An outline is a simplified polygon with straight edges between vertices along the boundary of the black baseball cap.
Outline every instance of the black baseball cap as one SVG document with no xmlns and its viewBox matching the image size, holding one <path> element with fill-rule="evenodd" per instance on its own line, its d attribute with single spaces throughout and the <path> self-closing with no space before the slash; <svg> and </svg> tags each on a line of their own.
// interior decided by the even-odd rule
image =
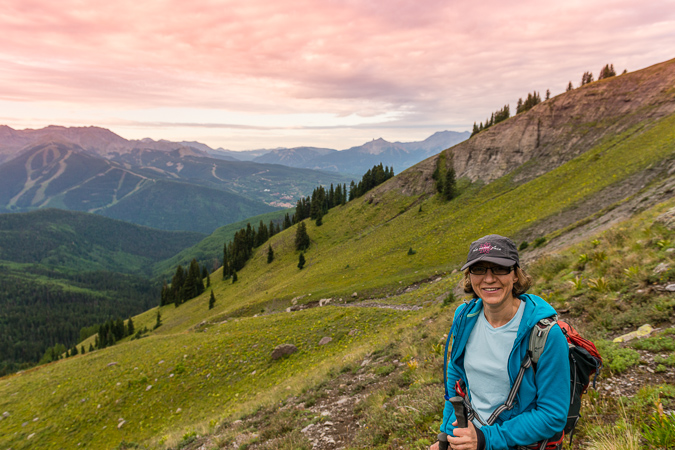
<svg viewBox="0 0 675 450">
<path fill-rule="evenodd" d="M 466 262 L 461 269 L 462 271 L 480 261 L 486 261 L 501 265 L 506 267 L 510 267 L 514 265 L 519 265 L 519 256 L 514 242 L 510 239 L 501 235 L 491 234 L 483 237 L 473 242 L 470 247 Z"/>
</svg>

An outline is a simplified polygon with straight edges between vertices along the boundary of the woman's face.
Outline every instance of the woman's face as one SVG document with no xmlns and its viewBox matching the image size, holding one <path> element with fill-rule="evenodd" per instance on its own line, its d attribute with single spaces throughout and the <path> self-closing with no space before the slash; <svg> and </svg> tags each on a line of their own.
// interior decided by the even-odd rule
<svg viewBox="0 0 675 450">
<path fill-rule="evenodd" d="M 471 284 L 475 292 L 483 301 L 487 305 L 496 306 L 500 306 L 513 300 L 512 290 L 514 285 L 518 280 L 515 271 L 490 262 L 479 262 L 470 267 L 470 276 Z M 501 275 L 495 275 L 493 270 L 497 270 L 498 273 L 505 273 L 508 269 L 508 273 Z M 486 272 L 483 274 L 472 272 Z"/>
</svg>

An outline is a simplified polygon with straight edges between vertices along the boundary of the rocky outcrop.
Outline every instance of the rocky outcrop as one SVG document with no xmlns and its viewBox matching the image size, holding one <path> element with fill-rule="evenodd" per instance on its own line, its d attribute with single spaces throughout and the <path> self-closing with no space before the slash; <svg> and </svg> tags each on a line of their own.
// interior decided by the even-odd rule
<svg viewBox="0 0 675 450">
<path fill-rule="evenodd" d="M 292 354 L 298 351 L 298 349 L 295 345 L 289 344 L 281 344 L 274 349 L 271 355 L 272 360 L 276 360 L 288 355 Z"/>
<path fill-rule="evenodd" d="M 603 139 L 626 131 L 638 124 L 650 124 L 675 112 L 675 59 L 634 72 L 597 81 L 559 95 L 541 103 L 530 110 L 491 127 L 467 140 L 444 151 L 446 165 L 452 164 L 458 178 L 465 177 L 473 181 L 489 182 L 514 171 L 514 183 L 522 183 L 548 172 L 599 144 Z M 381 192 L 394 189 L 406 195 L 417 195 L 434 192 L 434 182 L 431 176 L 435 169 L 440 153 L 420 163 L 385 183 L 371 193 L 370 197 L 377 197 Z M 527 162 L 527 170 L 515 171 Z"/>
</svg>

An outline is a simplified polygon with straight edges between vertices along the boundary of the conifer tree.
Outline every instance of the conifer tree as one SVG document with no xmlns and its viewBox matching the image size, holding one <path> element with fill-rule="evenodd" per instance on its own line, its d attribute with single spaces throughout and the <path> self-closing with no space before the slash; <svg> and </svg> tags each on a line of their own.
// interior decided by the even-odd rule
<svg viewBox="0 0 675 450">
<path fill-rule="evenodd" d="M 216 300 L 212 289 L 211 291 L 209 303 L 209 309 L 213 309 Z"/>
<path fill-rule="evenodd" d="M 88 350 L 88 352 L 91 352 L 95 350 L 95 349 L 92 343 L 91 342 Z"/>
<path fill-rule="evenodd" d="M 127 327 L 126 334 L 128 336 L 132 335 L 135 333 L 135 329 L 133 321 L 131 317 L 130 316 L 127 323 Z"/>
<path fill-rule="evenodd" d="M 320 226 L 322 225 L 323 213 L 321 212 L 319 212 L 318 217 L 316 219 L 316 226 Z"/>
<path fill-rule="evenodd" d="M 295 242 L 296 250 L 303 251 L 310 247 L 310 239 L 307 232 L 305 222 L 300 222 L 300 223 L 296 232 Z"/>
<path fill-rule="evenodd" d="M 223 279 L 228 279 L 231 275 L 231 268 L 229 258 L 228 248 L 228 244 L 226 243 L 224 244 L 223 255 Z"/>
<path fill-rule="evenodd" d="M 550 91 L 548 88 L 546 92 L 546 98 L 544 99 L 549 100 L 550 98 Z"/>
<path fill-rule="evenodd" d="M 455 174 L 454 168 L 450 167 L 447 171 L 443 189 L 443 195 L 446 200 L 451 200 L 457 196 L 457 192 Z"/>
<path fill-rule="evenodd" d="M 85 349 L 83 345 L 81 345 L 80 352 L 80 354 L 85 354 Z"/>
<path fill-rule="evenodd" d="M 268 248 L 267 263 L 270 264 L 274 259 L 274 253 L 270 243 L 268 246 Z"/>
<path fill-rule="evenodd" d="M 568 92 L 572 90 L 573 90 L 573 85 L 571 81 L 570 80 L 567 86 L 566 91 L 567 92 Z"/>
<path fill-rule="evenodd" d="M 76 345 L 75 344 L 71 350 L 71 356 L 79 355 L 77 354 L 79 353 Z"/>
<path fill-rule="evenodd" d="M 232 275 L 232 282 L 233 284 L 238 281 L 238 277 L 236 271 L 234 271 Z"/>
<path fill-rule="evenodd" d="M 284 230 L 290 228 L 292 225 L 292 221 L 291 223 L 290 217 L 288 213 L 286 213 L 284 219 L 283 224 L 283 228 Z"/>
<path fill-rule="evenodd" d="M 156 322 L 154 326 L 154 329 L 156 329 L 162 325 L 161 316 L 159 309 L 157 312 L 156 318 Z"/>
<path fill-rule="evenodd" d="M 298 267 L 301 271 L 302 270 L 304 266 L 306 261 L 305 260 L 304 253 L 301 252 L 299 256 L 299 260 Z"/>
</svg>

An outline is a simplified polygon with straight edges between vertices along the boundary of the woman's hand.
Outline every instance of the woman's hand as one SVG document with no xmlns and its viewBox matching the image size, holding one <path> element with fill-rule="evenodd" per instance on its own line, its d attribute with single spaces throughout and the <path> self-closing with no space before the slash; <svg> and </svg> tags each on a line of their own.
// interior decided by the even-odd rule
<svg viewBox="0 0 675 450">
<path fill-rule="evenodd" d="M 477 450 L 478 441 L 475 427 L 471 421 L 468 421 L 468 428 L 453 428 L 453 436 L 448 435 L 449 447 L 454 450 Z M 457 426 L 457 422 L 455 421 L 452 426 Z"/>
</svg>

